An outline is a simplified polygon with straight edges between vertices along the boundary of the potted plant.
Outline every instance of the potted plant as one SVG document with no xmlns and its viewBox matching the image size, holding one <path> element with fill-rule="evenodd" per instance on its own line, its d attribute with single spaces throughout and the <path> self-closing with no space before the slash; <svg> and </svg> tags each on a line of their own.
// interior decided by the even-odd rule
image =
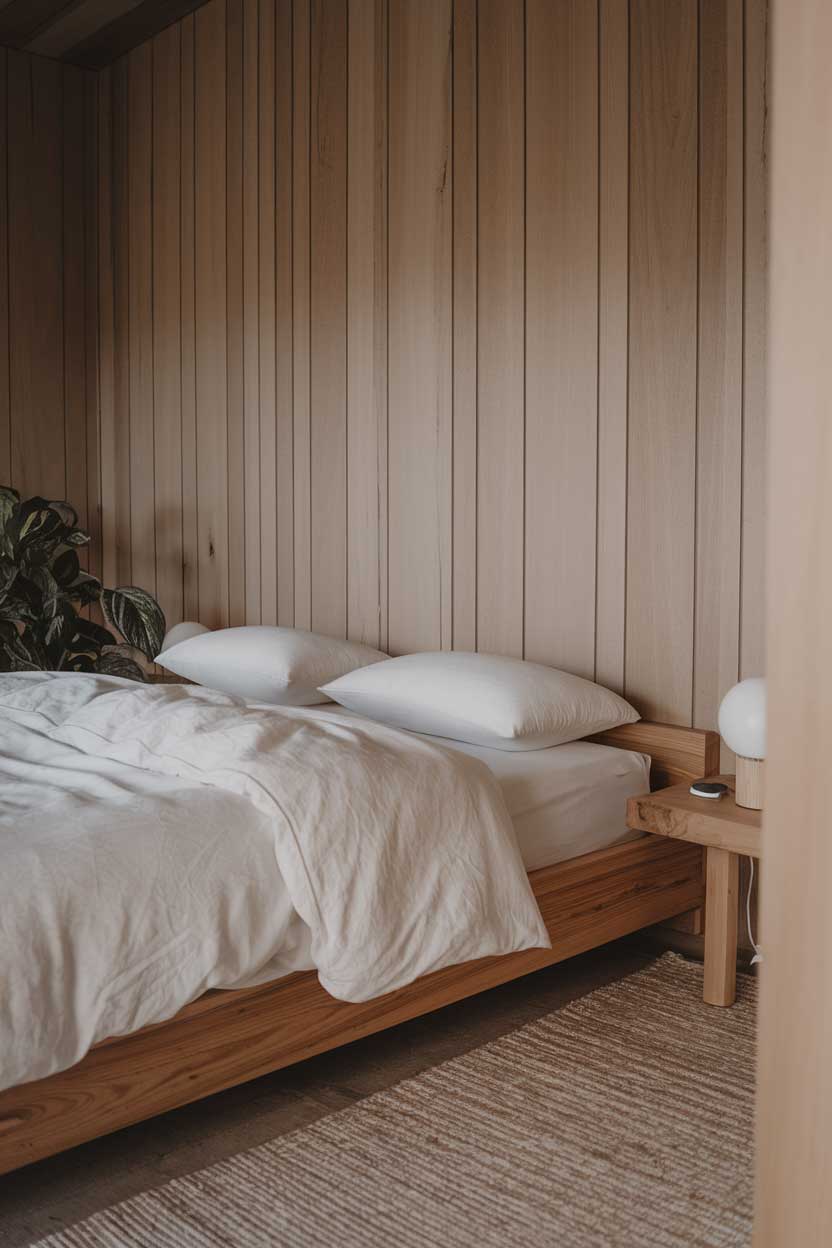
<svg viewBox="0 0 832 1248">
<path fill-rule="evenodd" d="M 134 655 L 137 651 L 151 662 L 161 649 L 166 627 L 162 610 L 150 593 L 135 587 L 104 589 L 100 580 L 81 569 L 78 550 L 90 542 L 90 536 L 77 526 L 77 512 L 66 502 L 34 497 L 22 502 L 17 490 L 0 486 L 0 671 L 14 672 L 35 670 L 89 672 L 146 680 L 146 674 Z M 93 605 L 99 606 L 108 627 L 78 612 Z"/>
</svg>

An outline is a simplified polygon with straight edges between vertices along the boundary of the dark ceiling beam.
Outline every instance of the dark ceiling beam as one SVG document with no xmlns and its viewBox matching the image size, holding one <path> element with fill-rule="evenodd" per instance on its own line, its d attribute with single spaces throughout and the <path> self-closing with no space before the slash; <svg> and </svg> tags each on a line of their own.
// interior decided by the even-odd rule
<svg viewBox="0 0 832 1248">
<path fill-rule="evenodd" d="M 12 0 L 0 10 L 0 44 L 17 48 L 23 48 L 53 23 L 81 5 L 85 0 Z"/>
<path fill-rule="evenodd" d="M 143 4 L 104 26 L 64 54 L 65 60 L 89 69 L 101 69 L 182 17 L 202 6 L 207 0 L 146 0 Z"/>
</svg>

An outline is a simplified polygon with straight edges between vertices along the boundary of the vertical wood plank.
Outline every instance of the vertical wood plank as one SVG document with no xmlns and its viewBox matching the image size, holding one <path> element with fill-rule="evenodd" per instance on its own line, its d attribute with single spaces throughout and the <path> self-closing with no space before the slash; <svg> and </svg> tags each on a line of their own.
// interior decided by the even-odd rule
<svg viewBox="0 0 832 1248">
<path fill-rule="evenodd" d="M 477 0 L 454 0 L 453 113 L 453 647 L 471 652 L 477 648 L 477 269 L 478 240 L 477 225 L 478 182 L 477 105 Z"/>
<path fill-rule="evenodd" d="M 63 229 L 63 357 L 66 496 L 77 512 L 82 529 L 89 529 L 87 498 L 86 333 L 85 181 L 86 151 L 85 72 L 72 66 L 64 66 L 62 70 L 63 164 L 63 192 L 62 207 Z M 81 553 L 82 566 L 88 566 L 88 551 L 86 547 Z"/>
<path fill-rule="evenodd" d="M 95 575 L 101 576 L 100 420 L 100 380 L 101 366 L 99 347 L 99 277 L 98 266 L 99 208 L 98 74 L 86 73 L 84 79 L 84 114 L 86 158 L 84 173 L 84 242 L 85 264 L 84 318 L 85 326 L 85 389 L 87 468 L 87 521 L 91 539 L 87 554 L 89 570 Z"/>
<path fill-rule="evenodd" d="M 181 338 L 182 499 L 183 529 L 183 614 L 189 620 L 200 620 L 196 402 L 196 299 L 195 145 L 195 18 L 188 15 L 181 24 L 181 191 L 180 208 L 182 329 Z"/>
<path fill-rule="evenodd" d="M 279 625 L 292 626 L 294 622 L 294 468 L 293 405 L 293 315 L 292 302 L 293 280 L 293 214 L 292 210 L 293 106 L 292 0 L 278 0 L 276 12 L 276 202 L 276 477 L 277 499 L 276 517 L 277 533 L 277 617 Z"/>
<path fill-rule="evenodd" d="M 294 440 L 294 557 L 295 579 L 294 611 L 296 628 L 311 628 L 312 618 L 311 587 L 311 513 L 310 408 L 310 94 L 310 0 L 295 0 L 293 14 L 294 82 L 293 165 L 293 370 Z"/>
<path fill-rule="evenodd" d="M 169 627 L 183 618 L 182 454 L 181 297 L 181 77 L 181 26 L 172 25 L 153 40 L 153 176 L 152 180 L 153 280 L 153 397 L 156 530 L 156 591 Z"/>
<path fill-rule="evenodd" d="M 526 307 L 527 349 L 525 654 L 528 659 L 549 663 L 587 677 L 594 676 L 596 516 L 598 272 L 598 44 L 597 7 L 578 0 L 531 0 L 528 10 L 528 222 Z"/>
<path fill-rule="evenodd" d="M 101 551 L 101 578 L 109 587 L 114 583 L 116 567 L 116 450 L 115 446 L 116 424 L 114 249 L 113 88 L 112 71 L 108 68 L 101 71 L 97 79 L 97 107 L 99 160 L 98 175 L 98 231 L 100 451 Z"/>
<path fill-rule="evenodd" d="M 742 678 L 765 673 L 765 564 L 767 439 L 766 435 L 767 231 L 767 107 L 768 5 L 765 0 L 745 0 L 745 68 L 744 91 L 745 125 L 744 249 L 743 438 L 741 618 L 740 672 Z"/>
<path fill-rule="evenodd" d="M 63 321 L 62 126 L 62 67 L 56 63 L 9 50 L 8 55 L 8 245 L 9 253 L 11 458 L 13 483 L 23 495 L 39 494 L 56 500 L 66 496 L 64 433 Z"/>
<path fill-rule="evenodd" d="M 245 575 L 245 478 L 244 399 L 243 242 L 243 19 L 243 0 L 227 0 L 226 70 L 227 78 L 226 103 L 226 181 L 227 327 L 228 495 L 228 537 L 229 625 L 242 626 L 246 620 Z"/>
<path fill-rule="evenodd" d="M 743 0 L 702 0 L 700 7 L 699 260 L 697 461 L 696 466 L 696 576 L 693 725 L 714 729 L 721 697 L 737 681 L 739 666 L 740 542 L 742 474 L 742 363 L 743 169 Z M 731 766 L 731 757 L 723 757 L 723 766 Z"/>
<path fill-rule="evenodd" d="M 479 270 L 478 275 L 477 375 L 478 451 L 477 500 L 477 639 L 484 651 L 523 657 L 525 395 L 524 390 L 524 262 L 525 240 L 524 203 L 524 6 L 521 0 L 480 0 L 478 29 L 479 83 L 477 118 L 479 138 L 478 177 L 479 208 L 478 219 Z"/>
<path fill-rule="evenodd" d="M 345 636 L 347 622 L 346 557 L 347 504 L 346 493 L 346 199 L 347 23 L 346 0 L 312 0 L 311 49 L 311 259 L 310 290 L 311 326 L 311 486 L 312 628 L 325 634 Z"/>
<path fill-rule="evenodd" d="M 599 38 L 599 228 L 598 389 L 597 581 L 595 631 L 595 680 L 619 693 L 624 688 L 624 644 L 627 489 L 627 409 L 629 142 L 629 0 L 601 0 Z"/>
<path fill-rule="evenodd" d="M 129 451 L 131 530 L 131 568 L 133 582 L 155 594 L 156 578 L 153 377 L 153 230 L 152 205 L 153 151 L 153 44 L 147 43 L 128 53 L 128 112 L 129 280 Z"/>
<path fill-rule="evenodd" d="M 199 606 L 201 622 L 213 628 L 228 625 L 228 535 L 226 277 L 226 38 L 225 7 L 221 0 L 212 0 L 195 13 L 195 65 L 196 87 L 195 124 L 195 257 L 197 452 Z"/>
<path fill-rule="evenodd" d="M 261 619 L 264 624 L 277 624 L 277 600 L 276 393 L 276 359 L 275 178 L 276 174 L 275 125 L 275 0 L 260 0 L 258 45 L 259 49 L 258 153 L 259 199 L 259 296 L 258 306 L 259 342 L 259 444 L 260 466 Z"/>
<path fill-rule="evenodd" d="M 10 403 L 9 384 L 9 287 L 8 256 L 8 137 L 7 112 L 7 50 L 0 47 L 0 484 L 7 485 L 12 484 Z"/>
<path fill-rule="evenodd" d="M 350 0 L 349 16 L 348 185 L 347 315 L 348 335 L 348 450 L 348 637 L 377 647 L 381 640 L 381 555 L 386 506 L 382 465 L 386 455 L 386 28 L 386 5 L 383 0 Z"/>
<path fill-rule="evenodd" d="M 260 498 L 259 269 L 259 0 L 244 0 L 244 21 L 243 44 L 244 67 L 242 88 L 243 98 L 243 316 L 244 326 L 243 349 L 243 412 L 245 455 L 245 623 L 258 625 L 261 621 L 260 576 L 260 537 L 261 521 Z"/>
<path fill-rule="evenodd" d="M 628 464 L 628 542 L 625 688 L 643 715 L 663 722 L 690 723 L 692 696 L 696 387 L 696 331 L 697 4 L 692 0 L 667 5 L 661 0 L 633 0 L 631 11 L 631 149 L 629 421 Z"/>
<path fill-rule="evenodd" d="M 131 584 L 132 578 L 131 501 L 130 428 L 130 302 L 129 257 L 130 211 L 128 156 L 129 152 L 129 118 L 128 59 L 123 58 L 113 66 L 112 126 L 113 160 L 112 164 L 114 331 L 114 424 L 113 447 L 114 472 L 113 483 L 114 564 L 111 581 L 119 585 Z"/>
<path fill-rule="evenodd" d="M 392 0 L 389 18 L 390 133 L 389 152 L 389 647 L 393 652 L 450 647 L 451 637 L 451 331 L 451 238 L 450 169 L 451 7 L 447 0 L 419 6 Z"/>
</svg>

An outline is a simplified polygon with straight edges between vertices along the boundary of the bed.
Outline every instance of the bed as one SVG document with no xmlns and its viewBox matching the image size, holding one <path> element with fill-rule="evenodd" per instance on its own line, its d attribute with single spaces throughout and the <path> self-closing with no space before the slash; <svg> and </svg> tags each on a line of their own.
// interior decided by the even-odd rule
<svg viewBox="0 0 832 1248">
<path fill-rule="evenodd" d="M 529 874 L 519 869 L 539 908 L 549 949 L 517 920 L 525 903 L 507 878 L 498 880 L 491 905 L 495 911 L 496 948 L 515 950 L 495 956 L 474 956 L 484 945 L 463 943 L 445 950 L 414 979 L 400 976 L 345 990 L 346 1001 L 324 990 L 301 939 L 295 942 L 294 960 L 281 966 L 260 962 L 244 987 L 204 990 L 164 1021 L 143 1022 L 142 1014 L 115 1019 L 116 1039 L 102 1032 L 81 1044 L 82 1059 L 43 1077 L 26 1079 L 0 1092 L 0 1173 L 287 1065 L 565 958 L 647 925 L 695 910 L 703 900 L 701 850 L 659 838 L 626 839 L 622 820 L 626 797 L 646 783 L 645 754 L 652 758 L 652 787 L 711 772 L 716 766 L 717 736 L 688 729 L 640 723 L 613 730 L 594 741 L 556 747 L 554 767 L 548 751 L 483 759 L 479 748 L 453 746 L 475 758 L 468 778 L 493 771 L 509 810 Z M 300 715 L 305 731 L 311 725 L 326 738 L 355 734 L 366 745 L 367 735 L 344 715 L 321 710 Z M 477 864 L 481 876 L 511 876 L 497 856 Z M 434 766 L 446 752 L 434 742 L 413 748 Z M 333 948 L 328 966 L 337 985 L 339 948 Z M 141 782 L 135 756 L 122 757 Z M 561 830 L 554 840 L 546 831 L 553 826 Z M 487 811 L 476 815 L 487 829 Z M 417 948 L 431 945 L 421 933 Z M 339 938 L 349 943 L 348 924 Z M 233 964 L 225 978 L 236 981 Z M 398 986 L 378 993 L 387 981 Z M 465 768 L 457 753 L 453 766 Z M 413 900 L 414 915 L 424 903 Z"/>
</svg>

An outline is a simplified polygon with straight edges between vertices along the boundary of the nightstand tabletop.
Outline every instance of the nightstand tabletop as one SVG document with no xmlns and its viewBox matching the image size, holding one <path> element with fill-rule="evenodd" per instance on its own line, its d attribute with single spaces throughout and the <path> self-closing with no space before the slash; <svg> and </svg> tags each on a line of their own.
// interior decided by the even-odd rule
<svg viewBox="0 0 832 1248">
<path fill-rule="evenodd" d="M 761 812 L 737 806 L 734 798 L 735 778 L 732 774 L 707 778 L 727 785 L 730 791 L 719 800 L 697 797 L 690 793 L 688 784 L 681 784 L 640 797 L 629 798 L 627 808 L 627 826 L 631 829 L 688 841 L 758 858 L 761 854 Z"/>
</svg>

